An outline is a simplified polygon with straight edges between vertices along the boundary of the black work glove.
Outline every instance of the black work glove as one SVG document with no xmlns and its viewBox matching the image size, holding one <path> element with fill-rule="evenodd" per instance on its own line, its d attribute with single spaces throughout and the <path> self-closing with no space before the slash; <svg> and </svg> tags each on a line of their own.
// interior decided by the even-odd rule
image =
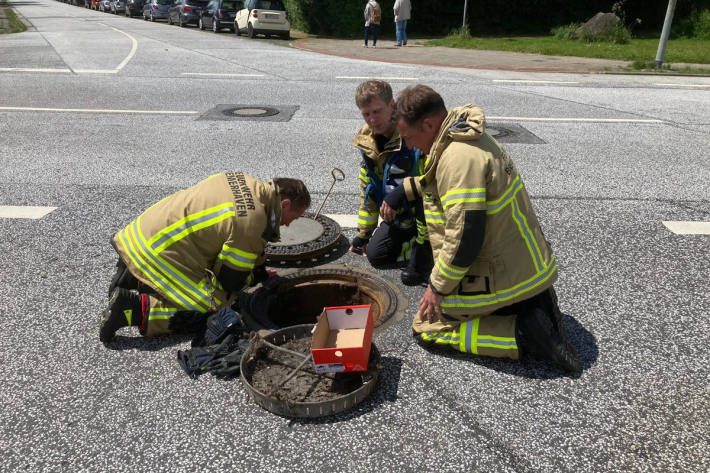
<svg viewBox="0 0 710 473">
<path fill-rule="evenodd" d="M 392 209 L 396 211 L 403 210 L 407 210 L 409 207 L 409 203 L 406 196 L 405 190 L 403 185 L 400 185 L 393 190 L 386 196 L 384 200 Z"/>
<path fill-rule="evenodd" d="M 351 252 L 361 255 L 363 254 L 364 247 L 366 246 L 370 239 L 366 239 L 360 238 L 356 236 L 352 240 L 351 244 L 352 248 Z"/>
<path fill-rule="evenodd" d="M 254 286 L 267 280 L 269 276 L 265 264 L 260 266 L 256 267 L 252 270 L 252 280 L 249 286 Z"/>
</svg>

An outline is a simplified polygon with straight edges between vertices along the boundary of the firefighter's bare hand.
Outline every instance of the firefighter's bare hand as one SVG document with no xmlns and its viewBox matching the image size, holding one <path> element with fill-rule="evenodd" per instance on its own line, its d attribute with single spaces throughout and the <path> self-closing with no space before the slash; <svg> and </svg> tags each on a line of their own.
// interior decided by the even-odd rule
<svg viewBox="0 0 710 473">
<path fill-rule="evenodd" d="M 443 296 L 436 294 L 429 285 L 426 291 L 420 301 L 419 306 L 420 317 L 423 319 L 426 318 L 430 323 L 438 320 L 441 316 L 441 306 L 440 306 Z"/>
<path fill-rule="evenodd" d="M 380 209 L 380 214 L 383 220 L 387 222 L 391 222 L 395 217 L 396 216 L 396 212 L 387 202 L 383 202 Z"/>
</svg>

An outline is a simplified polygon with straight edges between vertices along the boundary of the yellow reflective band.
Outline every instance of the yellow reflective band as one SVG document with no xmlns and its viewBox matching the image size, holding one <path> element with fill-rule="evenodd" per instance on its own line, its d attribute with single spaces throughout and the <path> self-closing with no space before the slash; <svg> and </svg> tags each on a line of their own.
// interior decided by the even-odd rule
<svg viewBox="0 0 710 473">
<path fill-rule="evenodd" d="M 124 247 L 129 258 L 148 279 L 155 284 L 156 287 L 162 289 L 166 295 L 182 306 L 192 310 L 199 310 L 193 300 L 180 291 L 159 271 L 155 271 L 152 266 L 144 260 L 144 252 L 137 248 L 138 244 L 134 232 L 135 232 L 134 225 L 137 227 L 140 217 L 138 219 L 127 226 L 124 230 L 119 233 L 119 238 Z"/>
<path fill-rule="evenodd" d="M 126 310 L 123 311 L 123 312 L 127 322 L 128 326 L 131 326 L 132 318 L 132 310 L 130 309 Z"/>
<path fill-rule="evenodd" d="M 517 194 L 523 187 L 522 182 L 518 174 L 515 179 L 502 195 L 498 199 L 491 201 L 486 201 L 487 209 L 487 214 L 494 214 L 502 210 Z"/>
<path fill-rule="evenodd" d="M 527 220 L 520 210 L 516 200 L 513 200 L 511 207 L 513 220 L 515 221 L 521 235 L 528 249 L 535 267 L 536 271 L 540 271 L 543 264 L 542 259 L 538 245 L 533 233 L 527 223 Z"/>
<path fill-rule="evenodd" d="M 151 320 L 164 320 L 169 319 L 180 309 L 176 308 L 152 308 L 149 310 L 148 319 Z"/>
<path fill-rule="evenodd" d="M 456 332 L 422 332 L 421 337 L 426 341 L 433 341 L 438 344 L 451 344 L 455 345 L 460 343 L 459 338 L 459 334 Z"/>
<path fill-rule="evenodd" d="M 455 269 L 446 264 L 439 255 L 437 259 L 437 269 L 439 269 L 439 272 L 447 278 L 456 281 L 458 281 L 467 273 L 468 269 L 461 270 Z"/>
<path fill-rule="evenodd" d="M 230 247 L 225 244 L 221 252 L 218 256 L 219 259 L 225 260 L 236 266 L 250 269 L 254 267 L 258 255 L 232 247 Z"/>
<path fill-rule="evenodd" d="M 459 351 L 466 353 L 478 354 L 477 343 L 480 320 L 481 319 L 477 318 L 461 324 L 459 330 L 459 335 L 460 339 L 459 346 Z"/>
<path fill-rule="evenodd" d="M 485 202 L 486 188 L 473 188 L 471 189 L 457 189 L 449 191 L 442 197 L 441 202 L 444 209 L 448 208 L 449 206 L 457 203 L 474 202 Z"/>
<path fill-rule="evenodd" d="M 445 216 L 443 212 L 438 212 L 426 210 L 424 211 L 427 224 L 434 223 L 445 223 L 446 221 Z"/>
<path fill-rule="evenodd" d="M 158 253 L 180 240 L 189 234 L 213 225 L 236 215 L 233 204 L 231 203 L 227 203 L 190 215 L 167 227 L 151 238 L 147 244 Z"/>
</svg>

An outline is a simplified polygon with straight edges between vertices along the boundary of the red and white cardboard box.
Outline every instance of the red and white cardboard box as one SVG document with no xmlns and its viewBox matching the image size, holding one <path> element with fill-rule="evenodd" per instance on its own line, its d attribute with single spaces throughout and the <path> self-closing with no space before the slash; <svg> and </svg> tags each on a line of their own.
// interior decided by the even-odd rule
<svg viewBox="0 0 710 473">
<path fill-rule="evenodd" d="M 324 309 L 313 331 L 312 344 L 312 354 L 316 372 L 320 373 L 333 372 L 361 372 L 367 370 L 374 327 L 373 317 L 371 305 L 360 305 L 356 306 L 328 307 Z"/>
</svg>

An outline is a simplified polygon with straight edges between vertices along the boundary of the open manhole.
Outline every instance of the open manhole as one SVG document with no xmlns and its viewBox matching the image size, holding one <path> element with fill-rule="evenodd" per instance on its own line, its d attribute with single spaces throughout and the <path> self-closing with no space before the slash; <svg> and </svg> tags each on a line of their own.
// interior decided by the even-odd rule
<svg viewBox="0 0 710 473">
<path fill-rule="evenodd" d="M 494 123 L 486 122 L 486 132 L 500 143 L 515 143 L 538 144 L 544 144 L 547 143 L 520 125 L 508 123 Z"/>
<path fill-rule="evenodd" d="M 263 285 L 248 293 L 242 294 L 239 300 L 239 310 L 248 326 L 254 330 L 265 329 L 275 329 L 295 325 L 316 323 L 316 317 L 322 313 L 324 307 L 371 304 L 375 329 L 390 321 L 401 320 L 407 307 L 407 300 L 398 288 L 391 282 L 380 276 L 365 270 L 341 265 L 327 265 L 314 268 L 302 269 L 268 281 Z"/>
<path fill-rule="evenodd" d="M 341 237 L 341 227 L 337 222 L 321 213 L 315 220 L 311 212 L 293 221 L 288 227 L 284 226 L 280 227 L 281 242 L 269 243 L 264 250 L 266 261 L 271 266 L 285 265 L 289 263 L 293 263 L 317 261 L 319 257 L 327 257 L 338 243 Z"/>
<path fill-rule="evenodd" d="M 271 346 L 259 343 L 251 344 L 240 360 L 240 378 L 246 390 L 255 402 L 270 412 L 287 417 L 297 417 L 316 418 L 335 414 L 351 409 L 368 397 L 375 389 L 379 380 L 382 367 L 380 355 L 374 343 L 371 346 L 367 371 L 355 373 L 316 373 L 312 362 L 304 362 L 304 358 L 310 358 L 311 333 L 314 324 L 302 324 L 278 330 L 263 338 Z"/>
</svg>

